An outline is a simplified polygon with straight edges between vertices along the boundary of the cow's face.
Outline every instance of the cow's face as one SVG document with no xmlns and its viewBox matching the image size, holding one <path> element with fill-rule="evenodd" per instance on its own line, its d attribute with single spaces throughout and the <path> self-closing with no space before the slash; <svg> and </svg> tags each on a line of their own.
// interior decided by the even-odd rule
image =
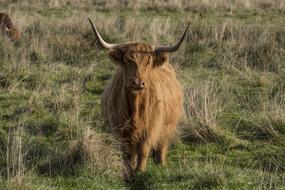
<svg viewBox="0 0 285 190">
<path fill-rule="evenodd" d="M 141 44 L 129 44 L 124 46 L 119 49 L 114 49 L 109 52 L 110 58 L 121 66 L 123 70 L 124 74 L 125 85 L 128 90 L 133 91 L 140 91 L 148 87 L 149 83 L 149 76 L 153 69 L 161 65 L 168 60 L 168 56 L 164 53 L 160 55 L 154 53 L 152 46 L 147 44 Z"/>
<path fill-rule="evenodd" d="M 124 83 L 128 90 L 135 91 L 141 91 L 149 86 L 149 82 L 151 82 L 148 77 L 153 70 L 160 66 L 164 63 L 168 61 L 168 53 L 174 52 L 178 50 L 182 43 L 186 35 L 189 25 L 187 27 L 181 38 L 174 45 L 166 46 L 158 46 L 158 47 L 146 44 L 140 43 L 114 44 L 110 44 L 103 40 L 97 29 L 89 17 L 89 21 L 91 25 L 96 38 L 101 46 L 109 50 L 109 56 L 114 62 L 119 64 L 123 68 L 124 76 Z"/>
</svg>

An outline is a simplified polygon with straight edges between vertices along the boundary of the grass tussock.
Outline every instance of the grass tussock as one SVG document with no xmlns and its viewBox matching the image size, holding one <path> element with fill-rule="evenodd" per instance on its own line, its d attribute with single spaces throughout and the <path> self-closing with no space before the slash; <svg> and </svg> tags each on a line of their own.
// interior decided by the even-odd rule
<svg viewBox="0 0 285 190">
<path fill-rule="evenodd" d="M 284 106 L 284 102 L 283 89 L 279 87 L 279 88 L 275 89 L 275 95 L 265 95 L 258 98 L 260 103 L 258 107 L 256 112 L 248 114 L 248 117 L 242 117 L 242 122 L 239 131 L 240 135 L 244 137 L 252 140 L 261 139 L 265 139 L 273 141 L 284 141 L 284 123 L 285 125 L 284 118 L 285 118 L 284 111 L 285 111 Z M 245 130 L 250 130 L 250 133 L 244 133 Z"/>
<path fill-rule="evenodd" d="M 224 135 L 224 130 L 219 127 L 219 121 L 224 111 L 231 102 L 230 102 L 228 94 L 230 93 L 230 89 L 225 85 L 225 81 L 220 81 L 215 77 L 210 77 L 206 79 L 202 79 L 198 77 L 194 78 L 192 76 L 188 84 L 187 82 L 184 90 L 186 99 L 185 100 L 185 122 L 183 126 L 182 133 L 183 138 L 188 141 L 206 142 L 221 139 Z"/>
<path fill-rule="evenodd" d="M 50 162 L 44 164 L 39 167 L 40 172 L 44 174 L 52 175 L 52 176 L 60 174 L 67 175 L 73 175 L 79 172 L 83 165 L 86 171 L 84 171 L 89 173 L 94 176 L 103 174 L 108 176 L 112 176 L 116 177 L 121 175 L 122 168 L 122 164 L 120 152 L 118 146 L 111 138 L 105 135 L 97 133 L 86 128 L 81 137 L 80 135 L 76 140 L 70 141 L 68 149 L 64 152 L 61 156 L 53 158 Z"/>
</svg>

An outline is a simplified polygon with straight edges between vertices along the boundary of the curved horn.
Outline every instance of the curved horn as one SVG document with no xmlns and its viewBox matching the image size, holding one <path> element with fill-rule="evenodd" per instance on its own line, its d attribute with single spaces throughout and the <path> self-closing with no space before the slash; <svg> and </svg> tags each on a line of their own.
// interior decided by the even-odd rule
<svg viewBox="0 0 285 190">
<path fill-rule="evenodd" d="M 101 46 L 107 49 L 109 49 L 114 48 L 118 46 L 118 44 L 110 44 L 104 41 L 100 34 L 99 33 L 97 29 L 89 17 L 88 19 L 92 27 L 94 33 L 97 39 Z"/>
<path fill-rule="evenodd" d="M 186 35 L 188 29 L 190 25 L 189 23 L 182 37 L 181 38 L 175 45 L 171 46 L 164 46 L 156 47 L 155 50 L 157 52 L 174 52 L 178 50 L 182 43 Z"/>
</svg>

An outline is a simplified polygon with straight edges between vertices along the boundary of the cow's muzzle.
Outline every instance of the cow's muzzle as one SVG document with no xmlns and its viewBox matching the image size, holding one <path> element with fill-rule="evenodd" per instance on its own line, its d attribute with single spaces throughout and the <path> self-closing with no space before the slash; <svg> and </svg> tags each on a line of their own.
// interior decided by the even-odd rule
<svg viewBox="0 0 285 190">
<path fill-rule="evenodd" d="M 145 88 L 145 84 L 144 80 L 137 78 L 130 78 L 129 81 L 129 87 L 133 90 L 141 90 Z"/>
</svg>

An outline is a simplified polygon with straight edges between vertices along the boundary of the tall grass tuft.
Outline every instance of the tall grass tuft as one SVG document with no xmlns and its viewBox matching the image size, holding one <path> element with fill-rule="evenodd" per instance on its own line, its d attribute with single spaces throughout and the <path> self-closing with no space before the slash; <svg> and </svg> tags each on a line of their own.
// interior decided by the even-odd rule
<svg viewBox="0 0 285 190">
<path fill-rule="evenodd" d="M 192 77 L 188 79 L 189 81 L 184 84 L 185 100 L 185 114 L 186 116 L 182 134 L 183 138 L 193 142 L 197 141 L 208 142 L 206 141 L 218 140 L 224 135 L 224 131 L 219 125 L 219 121 L 224 111 L 230 103 L 229 88 L 226 84 L 226 81 L 220 81 L 215 77 L 213 76 L 206 79 L 202 79 L 198 77 Z"/>
</svg>

